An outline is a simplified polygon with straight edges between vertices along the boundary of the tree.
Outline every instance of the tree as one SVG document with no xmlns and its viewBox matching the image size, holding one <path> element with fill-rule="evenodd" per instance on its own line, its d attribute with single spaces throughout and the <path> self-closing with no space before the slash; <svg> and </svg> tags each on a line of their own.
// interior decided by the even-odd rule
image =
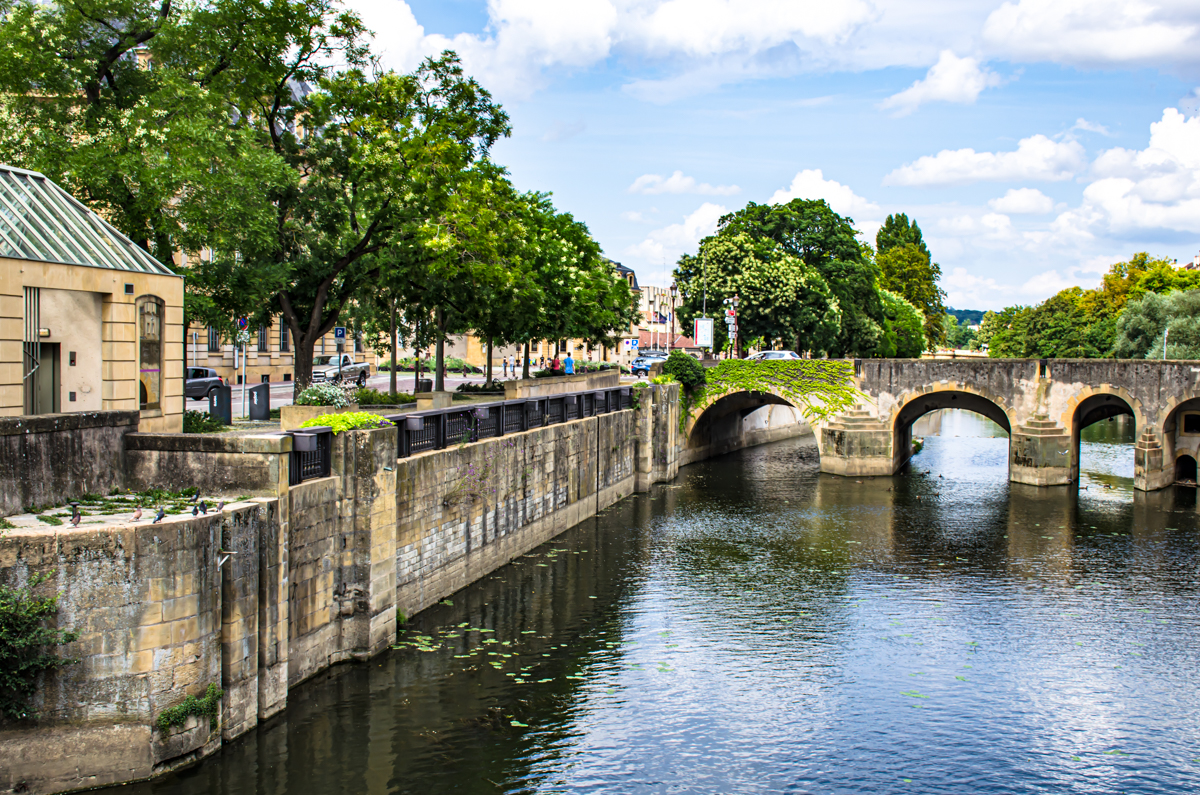
<svg viewBox="0 0 1200 795">
<path fill-rule="evenodd" d="M 1166 296 L 1148 292 L 1129 301 L 1117 322 L 1117 337 L 1114 354 L 1119 358 L 1160 359 L 1164 358 L 1171 359 L 1200 359 L 1200 289 L 1186 292 L 1179 292 Z"/>
<path fill-rule="evenodd" d="M 768 345 L 778 341 L 799 351 L 823 352 L 835 343 L 841 325 L 838 305 L 821 274 L 768 238 L 755 239 L 744 233 L 723 233 L 702 240 L 698 257 L 683 257 L 674 275 L 685 300 L 678 311 L 685 323 L 701 314 L 706 279 L 708 302 L 719 308 L 725 298 L 739 297 L 738 316 L 739 335 L 744 340 L 760 338 Z M 722 350 L 728 345 L 724 339 L 716 339 L 717 349 Z"/>
<path fill-rule="evenodd" d="M 931 260 L 931 255 L 924 242 L 922 233 L 915 220 L 910 223 L 906 213 L 891 215 L 890 213 L 876 235 L 876 255 L 882 254 L 894 248 L 906 245 L 916 246 L 926 259 Z"/>
<path fill-rule="evenodd" d="M 1064 290 L 1029 310 L 1024 323 L 1024 349 L 1021 356 L 1041 358 L 1095 358 L 1103 354 L 1092 345 L 1087 333 L 1088 323 L 1084 312 L 1078 304 L 1084 290 L 1077 287 Z"/>
<path fill-rule="evenodd" d="M 947 313 L 944 317 L 943 322 L 944 335 L 947 345 L 954 349 L 964 349 L 974 344 L 976 337 L 976 331 L 968 327 L 965 323 L 960 324 L 956 315 Z"/>
<path fill-rule="evenodd" d="M 784 205 L 760 205 L 753 203 L 720 219 L 718 235 L 746 234 L 756 240 L 772 240 L 785 253 L 797 258 L 822 277 L 835 301 L 841 316 L 840 329 L 825 351 L 832 356 L 874 356 L 883 334 L 883 313 L 877 288 L 878 270 L 860 244 L 851 220 L 837 214 L 822 200 L 795 199 Z"/>
<path fill-rule="evenodd" d="M 925 339 L 923 326 L 924 320 L 918 308 L 899 295 L 887 290 L 880 290 L 880 294 L 885 321 L 885 335 L 879 351 L 880 357 L 919 358 L 925 347 Z"/>
<path fill-rule="evenodd" d="M 331 0 L 281 0 L 266 5 L 248 0 L 216 0 L 199 6 L 140 0 L 115 0 L 98 5 L 71 0 L 47 4 L 31 0 L 7 0 L 0 5 L 0 145 L 0 160 L 43 172 L 100 213 L 137 244 L 166 264 L 180 251 L 188 255 L 177 266 L 187 277 L 186 318 L 230 329 L 235 314 L 252 314 L 270 295 L 271 281 L 260 274 L 252 278 L 229 267 L 239 249 L 264 245 L 272 237 L 275 215 L 263 194 L 293 184 L 296 177 L 274 153 L 259 147 L 240 98 L 262 86 L 255 76 L 307 36 L 313 19 L 329 19 L 331 25 L 354 28 L 353 17 L 335 11 Z M 217 253 L 210 265 L 213 279 L 199 278 L 190 266 L 202 248 Z M 318 48 L 319 58 L 334 58 L 340 50 L 335 46 Z"/>
<path fill-rule="evenodd" d="M 879 281 L 881 287 L 895 292 L 920 309 L 924 317 L 924 331 L 928 347 L 932 349 L 945 340 L 944 320 L 945 310 L 943 303 L 945 294 L 938 285 L 941 275 L 940 266 L 932 262 L 922 244 L 902 243 L 887 248 L 875 256 L 881 275 Z"/>
<path fill-rule="evenodd" d="M 987 345 L 989 356 L 993 358 L 1020 358 L 1026 356 L 1026 330 L 1030 308 L 1019 306 L 1006 307 L 1000 313 L 986 312 L 980 331 L 981 344 Z"/>
</svg>

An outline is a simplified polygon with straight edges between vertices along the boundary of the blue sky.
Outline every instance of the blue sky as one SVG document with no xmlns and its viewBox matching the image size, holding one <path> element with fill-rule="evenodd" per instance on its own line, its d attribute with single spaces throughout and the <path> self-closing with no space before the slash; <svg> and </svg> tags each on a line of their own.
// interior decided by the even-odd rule
<svg viewBox="0 0 1200 795">
<path fill-rule="evenodd" d="M 718 216 L 748 203 L 824 197 L 870 239 L 887 213 L 904 212 L 919 222 L 942 274 L 951 307 L 987 309 L 1038 301 L 1069 285 L 1093 286 L 1108 265 L 1142 250 L 1188 263 L 1200 250 L 1200 4 L 1195 0 L 545 0 L 347 0 L 364 16 L 386 65 L 408 71 L 424 56 L 452 48 L 512 116 L 514 134 L 493 150 L 521 189 L 551 191 L 557 206 L 585 222 L 609 256 L 634 268 L 644 283 L 667 285 L 673 262 L 714 230 Z"/>
</svg>

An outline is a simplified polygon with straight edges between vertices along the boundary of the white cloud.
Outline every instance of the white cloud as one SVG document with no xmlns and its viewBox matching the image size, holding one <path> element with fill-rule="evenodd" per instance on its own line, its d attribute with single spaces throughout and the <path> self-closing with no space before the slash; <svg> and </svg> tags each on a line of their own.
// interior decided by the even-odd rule
<svg viewBox="0 0 1200 795">
<path fill-rule="evenodd" d="M 628 187 L 628 192 L 650 195 L 667 194 L 693 194 L 726 196 L 739 194 L 741 190 L 737 185 L 715 186 L 705 183 L 697 183 L 693 177 L 683 175 L 681 171 L 677 170 L 669 177 L 665 177 L 655 174 L 646 174 L 639 177 Z"/>
<path fill-rule="evenodd" d="M 777 190 L 768 200 L 768 204 L 783 204 L 795 198 L 808 199 L 824 199 L 835 212 L 852 218 L 857 222 L 883 219 L 883 212 L 880 206 L 854 193 L 851 188 L 835 181 L 824 179 L 822 169 L 801 170 L 796 175 L 788 188 Z"/>
<path fill-rule="evenodd" d="M 1179 66 L 1200 63 L 1200 6 L 1193 0 L 1021 0 L 1004 3 L 989 16 L 983 30 L 983 41 L 996 53 L 1013 60 L 1044 61 L 1081 66 Z"/>
<path fill-rule="evenodd" d="M 967 57 L 959 58 L 951 50 L 943 50 L 936 64 L 929 69 L 925 78 L 914 82 L 911 87 L 884 100 L 879 107 L 886 110 L 894 110 L 894 116 L 905 116 L 916 110 L 921 104 L 937 101 L 965 104 L 973 104 L 984 89 L 1001 85 L 1004 80 L 1001 76 L 982 67 L 975 58 Z"/>
<path fill-rule="evenodd" d="M 1004 196 L 988 201 L 989 207 L 998 212 L 1012 214 L 1042 214 L 1051 212 L 1054 208 L 1054 201 L 1037 189 L 1029 188 L 1009 189 Z"/>
<path fill-rule="evenodd" d="M 1096 123 L 1090 122 L 1080 116 L 1070 130 L 1079 130 L 1097 133 L 1106 136 L 1112 135 L 1106 126 Z"/>
<path fill-rule="evenodd" d="M 885 185 L 922 186 L 960 185 L 981 181 L 1026 181 L 1035 180 L 1056 181 L 1068 179 L 1083 169 L 1085 162 L 1085 150 L 1076 140 L 1056 141 L 1039 134 L 1020 140 L 1017 150 L 1009 152 L 977 152 L 973 149 L 944 150 L 933 156 L 924 156 L 891 172 L 884 179 Z"/>
<path fill-rule="evenodd" d="M 1005 296 L 1012 290 L 1009 286 L 998 283 L 994 278 L 977 276 L 968 272 L 965 268 L 957 267 L 944 274 L 939 284 L 947 292 L 946 305 L 959 308 L 970 308 L 996 306 L 1001 306 Z"/>
<path fill-rule="evenodd" d="M 1166 108 L 1160 121 L 1151 124 L 1149 146 L 1145 150 L 1110 149 L 1096 158 L 1091 169 L 1097 178 L 1084 189 L 1081 207 L 1063 213 L 1057 221 L 1063 229 L 1072 229 L 1082 236 L 1097 231 L 1124 231 L 1140 229 L 1168 229 L 1192 233 L 1200 228 L 1200 115 L 1188 118 L 1174 108 Z"/>
<path fill-rule="evenodd" d="M 649 266 L 648 272 L 656 276 L 663 270 L 668 271 L 682 253 L 694 253 L 700 240 L 716 231 L 719 219 L 729 211 L 723 206 L 706 202 L 680 222 L 650 232 L 643 241 L 626 249 L 625 254 Z"/>
<path fill-rule="evenodd" d="M 624 220 L 636 223 L 652 223 L 651 219 L 641 212 L 637 211 L 625 211 L 620 214 L 620 217 Z"/>
</svg>

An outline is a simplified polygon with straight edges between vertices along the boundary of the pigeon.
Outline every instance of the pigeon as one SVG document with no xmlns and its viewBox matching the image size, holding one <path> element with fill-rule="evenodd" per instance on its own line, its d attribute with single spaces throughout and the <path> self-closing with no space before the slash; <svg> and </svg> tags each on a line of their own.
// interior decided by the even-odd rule
<svg viewBox="0 0 1200 795">
<path fill-rule="evenodd" d="M 202 500 L 199 504 L 200 513 L 207 515 L 208 511 L 208 507 L 206 501 Z"/>
<path fill-rule="evenodd" d="M 194 503 L 198 500 L 199 495 L 198 491 L 189 497 L 189 501 Z"/>
<path fill-rule="evenodd" d="M 165 509 L 160 506 L 152 523 L 158 523 L 164 518 L 165 514 Z"/>
<path fill-rule="evenodd" d="M 197 516 L 199 513 L 199 508 L 198 506 L 194 506 L 192 512 L 192 516 Z"/>
<path fill-rule="evenodd" d="M 142 509 L 139 503 L 135 508 L 133 515 L 133 520 L 138 521 L 142 516 Z"/>
<path fill-rule="evenodd" d="M 81 515 L 79 510 L 78 503 L 70 503 L 72 510 L 72 515 L 69 521 L 73 527 L 78 527 L 81 520 Z"/>
<path fill-rule="evenodd" d="M 220 500 L 216 508 L 216 512 L 223 512 L 225 504 L 225 500 Z"/>
</svg>

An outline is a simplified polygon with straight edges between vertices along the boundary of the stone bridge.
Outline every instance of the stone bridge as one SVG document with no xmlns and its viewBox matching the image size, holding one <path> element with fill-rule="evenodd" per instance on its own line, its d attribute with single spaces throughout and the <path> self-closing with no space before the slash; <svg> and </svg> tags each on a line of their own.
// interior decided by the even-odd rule
<svg viewBox="0 0 1200 795">
<path fill-rule="evenodd" d="M 852 476 L 890 476 L 904 466 L 912 455 L 912 425 L 920 416 L 945 407 L 963 409 L 989 417 L 1009 434 L 1009 479 L 1014 482 L 1043 486 L 1066 485 L 1078 480 L 1080 433 L 1086 426 L 1120 415 L 1132 416 L 1136 431 L 1134 454 L 1136 489 L 1147 491 L 1164 488 L 1179 479 L 1195 479 L 1200 447 L 1200 361 L 961 359 L 957 360 L 855 360 L 853 381 L 864 396 L 862 403 L 846 413 L 814 424 L 823 472 Z M 693 409 L 687 423 L 683 463 L 746 445 L 737 439 L 743 419 L 770 406 L 791 406 L 788 400 L 776 393 L 740 391 L 714 395 Z"/>
</svg>

